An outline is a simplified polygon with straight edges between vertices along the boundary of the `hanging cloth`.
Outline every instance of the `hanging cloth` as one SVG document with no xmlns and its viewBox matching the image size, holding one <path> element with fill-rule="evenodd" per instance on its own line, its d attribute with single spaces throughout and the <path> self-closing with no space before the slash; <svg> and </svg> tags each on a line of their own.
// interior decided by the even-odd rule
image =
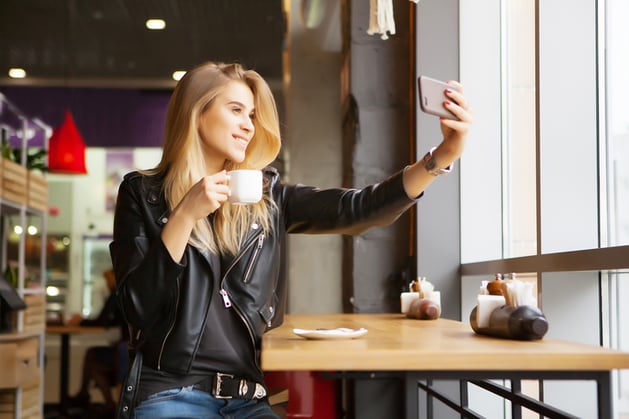
<svg viewBox="0 0 629 419">
<path fill-rule="evenodd" d="M 367 31 L 368 35 L 380 34 L 381 39 L 384 40 L 388 39 L 389 35 L 394 35 L 396 30 L 395 27 L 394 14 L 393 9 L 392 0 L 370 0 L 370 12 L 369 25 Z M 417 4 L 419 0 L 409 0 Z"/>
<path fill-rule="evenodd" d="M 63 123 L 54 129 L 53 133 L 49 140 L 48 163 L 49 172 L 54 173 L 77 174 L 86 174 L 85 155 L 86 146 L 80 133 L 77 128 L 70 111 L 66 109 Z"/>
</svg>

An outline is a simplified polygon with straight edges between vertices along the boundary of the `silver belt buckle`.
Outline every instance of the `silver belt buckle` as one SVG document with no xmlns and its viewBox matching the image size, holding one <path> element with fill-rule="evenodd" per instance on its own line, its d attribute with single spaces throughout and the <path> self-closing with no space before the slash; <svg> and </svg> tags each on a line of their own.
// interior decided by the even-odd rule
<svg viewBox="0 0 629 419">
<path fill-rule="evenodd" d="M 213 396 L 218 399 L 232 399 L 232 396 L 225 396 L 221 395 L 221 386 L 223 377 L 229 378 L 233 378 L 234 376 L 230 374 L 218 373 L 216 373 L 214 387 L 212 393 L 213 391 Z"/>
</svg>

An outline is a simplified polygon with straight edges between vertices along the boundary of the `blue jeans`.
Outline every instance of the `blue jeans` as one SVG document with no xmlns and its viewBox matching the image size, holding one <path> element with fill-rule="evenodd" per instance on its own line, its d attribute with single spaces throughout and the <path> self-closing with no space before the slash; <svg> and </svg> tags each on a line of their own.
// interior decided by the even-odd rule
<svg viewBox="0 0 629 419">
<path fill-rule="evenodd" d="M 150 396 L 135 408 L 135 419 L 207 419 L 221 418 L 237 419 L 252 418 L 259 419 L 280 419 L 272 410 L 267 399 L 255 400 L 229 399 L 218 399 L 207 393 L 188 386 L 159 392 Z"/>
</svg>

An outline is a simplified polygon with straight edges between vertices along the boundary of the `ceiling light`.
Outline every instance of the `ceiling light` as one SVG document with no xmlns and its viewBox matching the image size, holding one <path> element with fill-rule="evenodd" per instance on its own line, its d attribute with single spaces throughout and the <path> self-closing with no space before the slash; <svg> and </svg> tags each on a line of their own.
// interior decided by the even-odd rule
<svg viewBox="0 0 629 419">
<path fill-rule="evenodd" d="M 8 72 L 9 77 L 12 78 L 18 79 L 25 78 L 26 76 L 26 72 L 24 69 L 20 68 L 10 68 Z"/>
<path fill-rule="evenodd" d="M 178 70 L 173 72 L 172 77 L 175 81 L 179 81 L 186 73 L 187 72 L 182 70 Z"/>
<path fill-rule="evenodd" d="M 146 27 L 151 30 L 163 30 L 166 26 L 166 22 L 162 19 L 148 19 L 146 22 Z"/>
</svg>

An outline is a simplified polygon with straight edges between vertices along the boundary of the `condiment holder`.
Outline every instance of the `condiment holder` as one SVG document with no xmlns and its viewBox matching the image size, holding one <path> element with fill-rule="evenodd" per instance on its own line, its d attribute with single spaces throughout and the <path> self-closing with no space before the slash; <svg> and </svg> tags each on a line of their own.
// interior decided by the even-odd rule
<svg viewBox="0 0 629 419">
<path fill-rule="evenodd" d="M 476 333 L 491 336 L 509 339 L 524 340 L 537 340 L 542 338 L 548 330 L 548 322 L 542 311 L 537 307 L 536 300 L 532 292 L 532 284 L 516 280 L 513 275 L 511 280 L 503 280 L 501 275 L 497 274 L 495 280 L 488 283 L 483 281 L 476 306 L 470 314 L 470 323 L 472 328 Z"/>
<path fill-rule="evenodd" d="M 409 285 L 409 291 L 402 292 L 400 296 L 401 306 L 401 312 L 409 318 L 414 318 L 424 320 L 431 320 L 439 318 L 441 313 L 441 303 L 440 292 L 434 290 L 434 286 L 423 277 L 413 281 Z"/>
</svg>

